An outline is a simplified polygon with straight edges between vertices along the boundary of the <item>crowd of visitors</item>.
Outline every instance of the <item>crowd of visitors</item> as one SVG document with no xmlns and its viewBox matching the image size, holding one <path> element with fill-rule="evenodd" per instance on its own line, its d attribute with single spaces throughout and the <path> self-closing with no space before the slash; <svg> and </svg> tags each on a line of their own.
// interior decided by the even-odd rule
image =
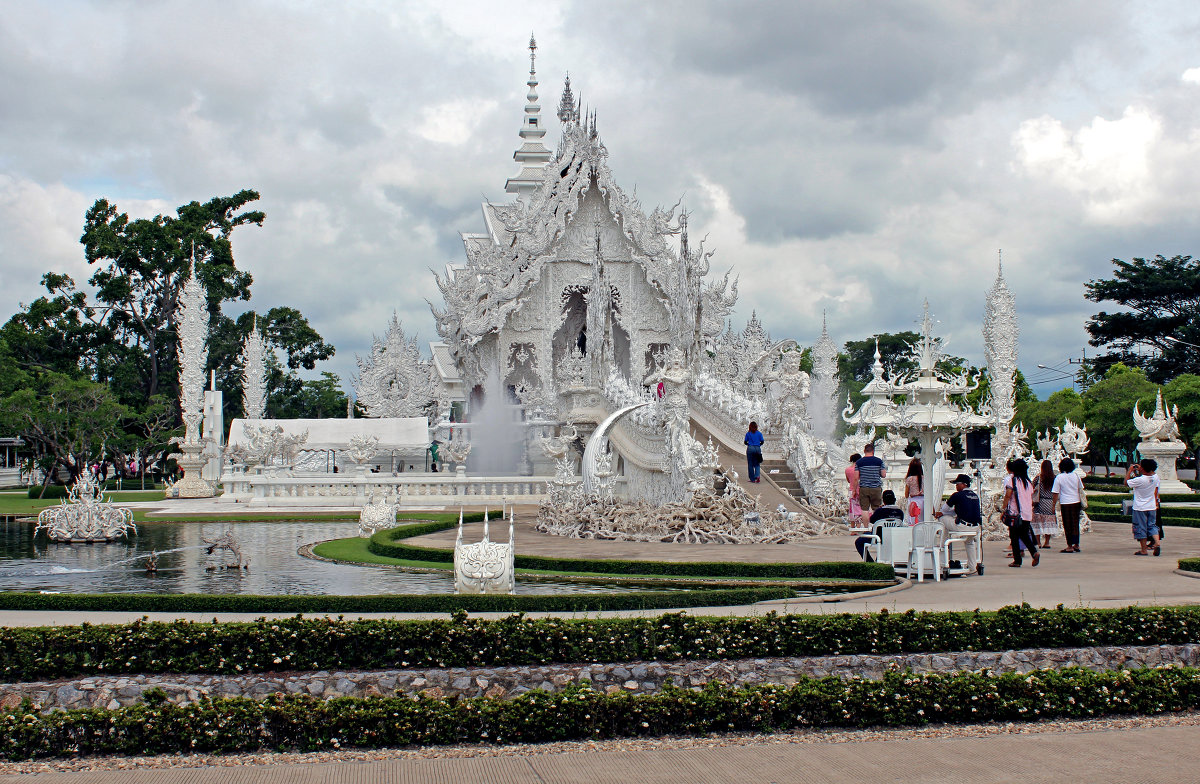
<svg viewBox="0 0 1200 784">
<path fill-rule="evenodd" d="M 1087 495 L 1073 459 L 1063 457 L 1056 469 L 1051 460 L 1042 460 L 1031 478 L 1029 463 L 1020 458 L 1007 461 L 1001 505 L 1001 519 L 1009 534 L 1011 568 L 1021 568 L 1028 554 L 1031 566 L 1039 565 L 1042 552 L 1051 547 L 1051 539 L 1058 534 L 1060 521 L 1065 544 L 1060 553 L 1080 553 L 1080 522 Z M 915 525 L 923 521 L 925 485 L 920 459 L 911 459 L 903 484 L 903 506 L 899 505 L 893 491 L 882 489 L 887 475 L 885 463 L 874 455 L 874 444 L 867 444 L 863 455 L 853 454 L 845 472 L 850 491 L 848 516 L 853 528 L 868 529 L 870 534 L 856 538 L 856 549 L 865 560 L 872 560 L 868 544 L 881 538 L 883 528 Z M 984 516 L 979 496 L 971 487 L 972 477 L 959 473 L 953 481 L 955 490 L 933 515 L 941 523 L 947 539 L 956 534 L 976 534 L 965 538 L 968 574 L 984 574 L 979 550 Z M 1161 555 L 1161 529 L 1157 518 L 1160 504 L 1156 461 L 1145 459 L 1129 467 L 1125 480 L 1133 495 L 1133 534 L 1140 547 L 1135 556 Z"/>
</svg>

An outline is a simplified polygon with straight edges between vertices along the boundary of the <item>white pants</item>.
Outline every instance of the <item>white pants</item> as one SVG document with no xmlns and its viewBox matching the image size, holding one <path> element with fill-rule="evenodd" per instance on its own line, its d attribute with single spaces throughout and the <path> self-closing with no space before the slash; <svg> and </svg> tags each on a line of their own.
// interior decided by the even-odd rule
<svg viewBox="0 0 1200 784">
<path fill-rule="evenodd" d="M 955 516 L 943 515 L 940 520 L 945 533 L 945 538 L 948 539 L 958 532 L 973 532 L 982 535 L 982 526 L 976 525 L 959 525 Z M 964 544 L 967 556 L 967 568 L 969 573 L 974 573 L 979 562 L 978 554 L 979 535 L 966 540 Z"/>
</svg>

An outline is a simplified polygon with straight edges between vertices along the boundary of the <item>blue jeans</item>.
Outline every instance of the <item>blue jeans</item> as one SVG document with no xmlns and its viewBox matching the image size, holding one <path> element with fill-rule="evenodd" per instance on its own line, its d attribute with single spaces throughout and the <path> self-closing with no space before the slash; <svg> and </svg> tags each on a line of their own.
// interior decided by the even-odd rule
<svg viewBox="0 0 1200 784">
<path fill-rule="evenodd" d="M 752 448 L 747 449 L 748 476 L 751 481 L 757 481 L 760 477 L 761 449 Z"/>
</svg>

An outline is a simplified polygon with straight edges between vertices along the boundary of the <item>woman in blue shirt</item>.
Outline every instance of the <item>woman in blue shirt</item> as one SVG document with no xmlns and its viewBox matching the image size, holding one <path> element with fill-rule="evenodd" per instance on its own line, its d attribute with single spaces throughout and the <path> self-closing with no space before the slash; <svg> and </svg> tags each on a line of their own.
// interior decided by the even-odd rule
<svg viewBox="0 0 1200 784">
<path fill-rule="evenodd" d="M 760 483 L 760 465 L 762 461 L 762 446 L 765 440 L 763 435 L 758 429 L 756 422 L 752 421 L 749 424 L 749 429 L 744 438 L 744 442 L 747 446 L 746 454 L 748 466 L 749 482 Z"/>
</svg>

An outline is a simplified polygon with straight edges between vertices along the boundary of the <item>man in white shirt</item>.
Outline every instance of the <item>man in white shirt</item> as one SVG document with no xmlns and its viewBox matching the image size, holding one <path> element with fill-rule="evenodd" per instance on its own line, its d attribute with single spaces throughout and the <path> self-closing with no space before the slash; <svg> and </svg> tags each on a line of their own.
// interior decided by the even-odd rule
<svg viewBox="0 0 1200 784">
<path fill-rule="evenodd" d="M 1149 555 L 1147 548 L 1150 543 L 1153 548 L 1153 553 L 1156 557 L 1161 553 L 1156 516 L 1156 512 L 1159 506 L 1159 493 L 1160 481 L 1155 474 L 1157 463 L 1153 459 L 1145 458 L 1138 464 L 1130 465 L 1127 471 L 1126 482 L 1133 494 L 1133 536 L 1139 541 L 1140 549 L 1135 555 L 1144 556 Z"/>
</svg>

